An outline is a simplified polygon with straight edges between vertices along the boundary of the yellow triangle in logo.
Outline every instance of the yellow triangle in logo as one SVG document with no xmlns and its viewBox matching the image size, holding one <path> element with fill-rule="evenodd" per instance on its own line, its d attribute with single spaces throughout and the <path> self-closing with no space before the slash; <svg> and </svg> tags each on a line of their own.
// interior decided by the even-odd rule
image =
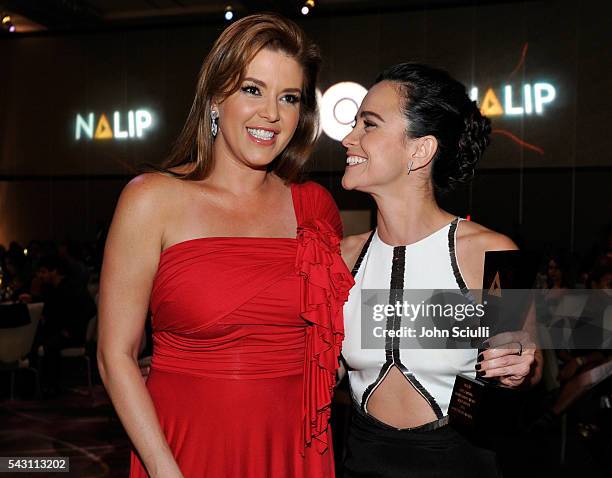
<svg viewBox="0 0 612 478">
<path fill-rule="evenodd" d="M 493 296 L 501 297 L 502 295 L 501 284 L 500 282 L 499 271 L 497 271 L 495 276 L 490 286 L 488 295 Z"/>
<path fill-rule="evenodd" d="M 105 114 L 103 113 L 100 118 L 94 135 L 95 139 L 109 139 L 113 138 L 113 133 L 109 123 Z"/>
<path fill-rule="evenodd" d="M 482 103 L 481 109 L 481 113 L 486 116 L 491 116 L 502 115 L 504 112 L 500 102 L 499 101 L 492 88 L 489 88 L 486 93 Z"/>
</svg>

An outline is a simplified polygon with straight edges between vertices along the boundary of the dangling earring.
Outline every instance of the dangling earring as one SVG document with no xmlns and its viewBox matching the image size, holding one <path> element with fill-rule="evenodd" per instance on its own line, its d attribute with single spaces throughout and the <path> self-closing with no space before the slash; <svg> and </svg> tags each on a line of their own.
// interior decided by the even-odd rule
<svg viewBox="0 0 612 478">
<path fill-rule="evenodd" d="M 217 135 L 218 131 L 218 121 L 219 115 L 218 111 L 214 110 L 211 110 L 211 132 L 214 139 Z"/>
<path fill-rule="evenodd" d="M 413 163 L 413 162 L 412 160 L 409 166 L 407 175 L 409 175 L 412 169 Z"/>
</svg>

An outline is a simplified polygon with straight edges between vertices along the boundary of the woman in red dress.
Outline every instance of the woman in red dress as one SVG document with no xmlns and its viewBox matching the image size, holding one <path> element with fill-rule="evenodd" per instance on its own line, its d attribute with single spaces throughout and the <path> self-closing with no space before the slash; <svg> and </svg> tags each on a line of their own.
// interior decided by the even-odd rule
<svg viewBox="0 0 612 478">
<path fill-rule="evenodd" d="M 99 345 L 98 354 L 102 378 L 134 447 L 130 477 L 332 477 L 334 468 L 329 425 L 330 402 L 343 332 L 342 307 L 353 281 L 339 254 L 341 225 L 337 209 L 328 191 L 313 183 L 296 182 L 315 140 L 317 114 L 315 88 L 320 59 L 317 50 L 292 21 L 270 15 L 255 15 L 238 21 L 226 29 L 213 46 L 202 67 L 191 112 L 163 174 L 150 172 L 133 179 L 121 194 L 107 241 L 101 280 Z M 148 308 L 152 311 L 154 350 L 150 376 L 144 385 L 137 364 L 138 347 Z"/>
</svg>

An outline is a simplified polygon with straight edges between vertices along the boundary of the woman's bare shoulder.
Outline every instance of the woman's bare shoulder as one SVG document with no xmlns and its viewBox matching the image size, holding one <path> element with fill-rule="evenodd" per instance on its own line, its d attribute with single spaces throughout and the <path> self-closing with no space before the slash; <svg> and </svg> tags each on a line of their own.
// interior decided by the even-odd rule
<svg viewBox="0 0 612 478">
<path fill-rule="evenodd" d="M 345 248 L 349 251 L 356 249 L 360 249 L 365 243 L 370 235 L 372 231 L 368 231 L 363 233 L 347 236 L 341 240 L 341 246 Z"/>
<path fill-rule="evenodd" d="M 343 239 L 340 244 L 342 256 L 349 269 L 353 267 L 363 247 L 371 234 L 371 230 L 364 233 L 348 236 Z"/>
<path fill-rule="evenodd" d="M 178 180 L 162 173 L 152 172 L 148 172 L 139 175 L 130 180 L 124 188 L 121 194 L 120 201 L 128 202 L 132 206 L 146 209 L 155 210 L 167 203 L 173 192 L 175 192 L 178 186 Z"/>
<path fill-rule="evenodd" d="M 457 240 L 470 249 L 482 251 L 505 250 L 514 250 L 518 249 L 517 245 L 506 235 L 499 233 L 472 221 L 461 221 L 460 225 L 457 232 Z"/>
<path fill-rule="evenodd" d="M 513 250 L 518 249 L 515 243 L 507 236 L 492 230 L 472 221 L 461 221 L 457 231 L 457 258 L 461 272 L 466 283 L 470 289 L 479 289 L 482 285 L 485 254 L 488 251 Z"/>
<path fill-rule="evenodd" d="M 131 179 L 121 192 L 115 211 L 113 222 L 123 229 L 139 229 L 144 233 L 161 237 L 164 230 L 164 225 L 172 216 L 172 211 L 176 209 L 176 199 L 179 195 L 180 181 L 170 176 L 154 172 L 141 174 Z"/>
</svg>

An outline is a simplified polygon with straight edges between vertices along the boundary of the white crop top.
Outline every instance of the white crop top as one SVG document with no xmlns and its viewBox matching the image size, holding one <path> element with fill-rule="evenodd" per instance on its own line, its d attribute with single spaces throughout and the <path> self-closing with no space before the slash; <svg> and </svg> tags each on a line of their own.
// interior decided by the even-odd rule
<svg viewBox="0 0 612 478">
<path fill-rule="evenodd" d="M 453 222 L 418 242 L 405 246 L 390 246 L 382 241 L 375 230 L 366 243 L 353 271 L 355 282 L 344 308 L 345 332 L 342 355 L 347 365 L 352 397 L 355 403 L 366 414 L 368 400 L 378 385 L 382 382 L 393 365 L 399 369 L 421 395 L 428 401 L 439 419 L 446 415 L 456 374 L 475 377 L 477 349 L 402 349 L 397 338 L 386 343 L 386 349 L 361 349 L 361 289 L 461 289 L 464 293 L 468 293 L 455 256 L 455 246 L 457 225 L 461 219 L 457 217 Z"/>
</svg>

